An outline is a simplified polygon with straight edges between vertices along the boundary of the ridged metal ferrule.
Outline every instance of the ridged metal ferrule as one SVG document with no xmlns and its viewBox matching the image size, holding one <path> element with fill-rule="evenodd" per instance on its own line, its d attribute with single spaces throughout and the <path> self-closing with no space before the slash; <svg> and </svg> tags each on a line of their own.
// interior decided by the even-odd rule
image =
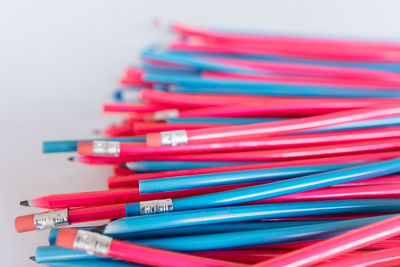
<svg viewBox="0 0 400 267">
<path fill-rule="evenodd" d="M 68 218 L 68 209 L 64 209 L 62 210 L 53 211 L 37 214 L 35 214 L 33 218 L 35 230 L 44 230 L 58 228 L 69 225 Z"/>
<path fill-rule="evenodd" d="M 140 203 L 140 214 L 145 215 L 147 214 L 164 213 L 171 211 L 173 211 L 173 208 L 172 199 L 162 199 L 162 200 L 142 201 Z"/>
<path fill-rule="evenodd" d="M 179 115 L 179 110 L 177 109 L 172 109 L 170 110 L 165 110 L 154 112 L 153 119 L 156 121 L 164 121 L 171 118 L 177 118 Z"/>
<path fill-rule="evenodd" d="M 73 248 L 79 250 L 84 251 L 89 254 L 93 254 L 103 256 L 107 256 L 109 251 L 110 243 L 111 245 L 112 238 L 98 233 L 81 230 L 79 230 L 76 236 L 73 244 Z"/>
<path fill-rule="evenodd" d="M 110 141 L 93 141 L 93 155 L 96 156 L 109 156 L 118 157 L 120 153 L 120 142 Z"/>
<path fill-rule="evenodd" d="M 179 130 L 177 131 L 169 131 L 161 132 L 161 142 L 162 146 L 174 146 L 178 145 L 185 144 L 188 142 L 188 138 L 186 130 Z"/>
</svg>

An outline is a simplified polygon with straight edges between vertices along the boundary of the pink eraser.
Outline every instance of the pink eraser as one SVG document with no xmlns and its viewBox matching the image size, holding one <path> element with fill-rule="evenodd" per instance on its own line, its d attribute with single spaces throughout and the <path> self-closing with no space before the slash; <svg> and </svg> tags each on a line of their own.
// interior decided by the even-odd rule
<svg viewBox="0 0 400 267">
<path fill-rule="evenodd" d="M 28 215 L 20 216 L 16 217 L 14 224 L 16 231 L 19 233 L 31 231 L 37 230 L 36 229 L 34 225 L 34 216 L 35 215 L 32 214 Z"/>
<path fill-rule="evenodd" d="M 62 247 L 72 249 L 78 231 L 77 229 L 67 228 L 64 228 L 60 229 L 57 235 L 56 241 L 56 245 Z"/>
<path fill-rule="evenodd" d="M 150 112 L 151 113 L 146 113 L 142 114 L 142 120 L 145 122 L 152 122 L 156 121 L 154 119 L 154 113 Z"/>
<path fill-rule="evenodd" d="M 148 133 L 150 134 L 146 134 L 146 145 L 149 147 L 160 147 L 162 146 L 161 139 L 161 134 L 159 133 Z"/>
<path fill-rule="evenodd" d="M 77 148 L 78 154 L 83 155 L 93 155 L 93 142 L 89 141 L 82 141 L 78 142 L 78 150 Z"/>
</svg>

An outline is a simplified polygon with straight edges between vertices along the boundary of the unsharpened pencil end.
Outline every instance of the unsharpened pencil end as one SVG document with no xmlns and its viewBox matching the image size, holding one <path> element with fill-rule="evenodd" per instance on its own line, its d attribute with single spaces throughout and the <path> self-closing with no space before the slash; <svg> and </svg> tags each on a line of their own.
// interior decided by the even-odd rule
<svg viewBox="0 0 400 267">
<path fill-rule="evenodd" d="M 29 215 L 21 216 L 16 217 L 14 224 L 16 231 L 19 233 L 25 232 L 32 231 L 36 230 L 34 223 L 34 215 L 32 214 Z"/>
<path fill-rule="evenodd" d="M 56 245 L 62 247 L 72 249 L 78 230 L 70 228 L 63 228 L 61 229 L 60 229 L 57 235 L 56 241 Z"/>
<path fill-rule="evenodd" d="M 145 122 L 154 122 L 155 120 L 155 118 L 154 113 L 144 113 L 142 119 Z"/>
<path fill-rule="evenodd" d="M 161 139 L 161 134 L 159 133 L 150 133 L 146 135 L 146 145 L 149 147 L 160 147 L 162 146 Z"/>
<path fill-rule="evenodd" d="M 23 206 L 31 207 L 30 206 L 29 201 L 27 200 L 23 200 L 25 201 L 20 201 L 20 205 Z"/>
<path fill-rule="evenodd" d="M 77 147 L 78 154 L 83 155 L 93 155 L 93 142 L 89 141 L 82 141 L 78 143 L 78 149 Z"/>
</svg>

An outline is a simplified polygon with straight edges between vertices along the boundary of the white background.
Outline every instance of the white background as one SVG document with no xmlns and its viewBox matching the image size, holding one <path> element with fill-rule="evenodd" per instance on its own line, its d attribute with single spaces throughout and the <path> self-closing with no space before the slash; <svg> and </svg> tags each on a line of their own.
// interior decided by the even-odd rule
<svg viewBox="0 0 400 267">
<path fill-rule="evenodd" d="M 1 217 L 0 221 L 1 239 L 1 266 L 34 266 L 27 258 L 34 254 L 35 246 L 46 244 L 47 233 L 35 233 L 15 234 L 13 222 L 15 216 L 39 211 L 28 207 L 19 207 L 18 201 L 52 193 L 73 192 L 104 189 L 106 179 L 111 173 L 110 168 L 79 165 L 66 161 L 67 155 L 41 155 L 41 140 L 48 140 L 92 137 L 92 130 L 103 127 L 117 118 L 100 114 L 101 101 L 109 100 L 117 79 L 124 66 L 137 62 L 138 52 L 155 38 L 155 32 L 151 30 L 150 21 L 155 17 L 170 21 L 186 22 L 194 25 L 263 30 L 281 32 L 327 36 L 337 36 L 379 39 L 400 40 L 400 1 L 365 0 L 353 1 L 346 0 L 312 1 L 299 0 L 287 1 L 254 1 L 246 0 L 236 1 L 200 0 L 196 1 L 72 0 L 59 1 L 55 0 L 0 0 L 0 111 Z"/>
</svg>

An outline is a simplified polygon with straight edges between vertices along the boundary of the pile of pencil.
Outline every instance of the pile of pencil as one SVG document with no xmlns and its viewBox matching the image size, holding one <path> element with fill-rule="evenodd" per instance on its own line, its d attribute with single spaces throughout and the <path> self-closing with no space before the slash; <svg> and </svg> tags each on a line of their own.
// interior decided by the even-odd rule
<svg viewBox="0 0 400 267">
<path fill-rule="evenodd" d="M 142 65 L 125 69 L 114 96 L 115 102 L 103 104 L 103 112 L 122 115 L 121 121 L 101 131 L 103 138 L 90 140 L 48 141 L 43 143 L 43 153 L 78 152 L 76 156 L 69 159 L 77 163 L 112 166 L 116 175 L 107 179 L 108 190 L 48 195 L 21 201 L 21 205 L 47 209 L 44 213 L 20 216 L 15 219 L 16 231 L 49 230 L 49 245 L 38 247 L 33 260 L 53 267 L 70 266 L 273 266 L 399 266 L 400 259 L 400 44 L 374 41 L 320 38 L 213 30 L 174 24 L 170 28 L 173 41 L 149 48 L 141 52 Z M 90 222 L 109 220 L 108 224 L 98 227 Z M 89 227 L 73 227 L 85 221 Z"/>
</svg>

